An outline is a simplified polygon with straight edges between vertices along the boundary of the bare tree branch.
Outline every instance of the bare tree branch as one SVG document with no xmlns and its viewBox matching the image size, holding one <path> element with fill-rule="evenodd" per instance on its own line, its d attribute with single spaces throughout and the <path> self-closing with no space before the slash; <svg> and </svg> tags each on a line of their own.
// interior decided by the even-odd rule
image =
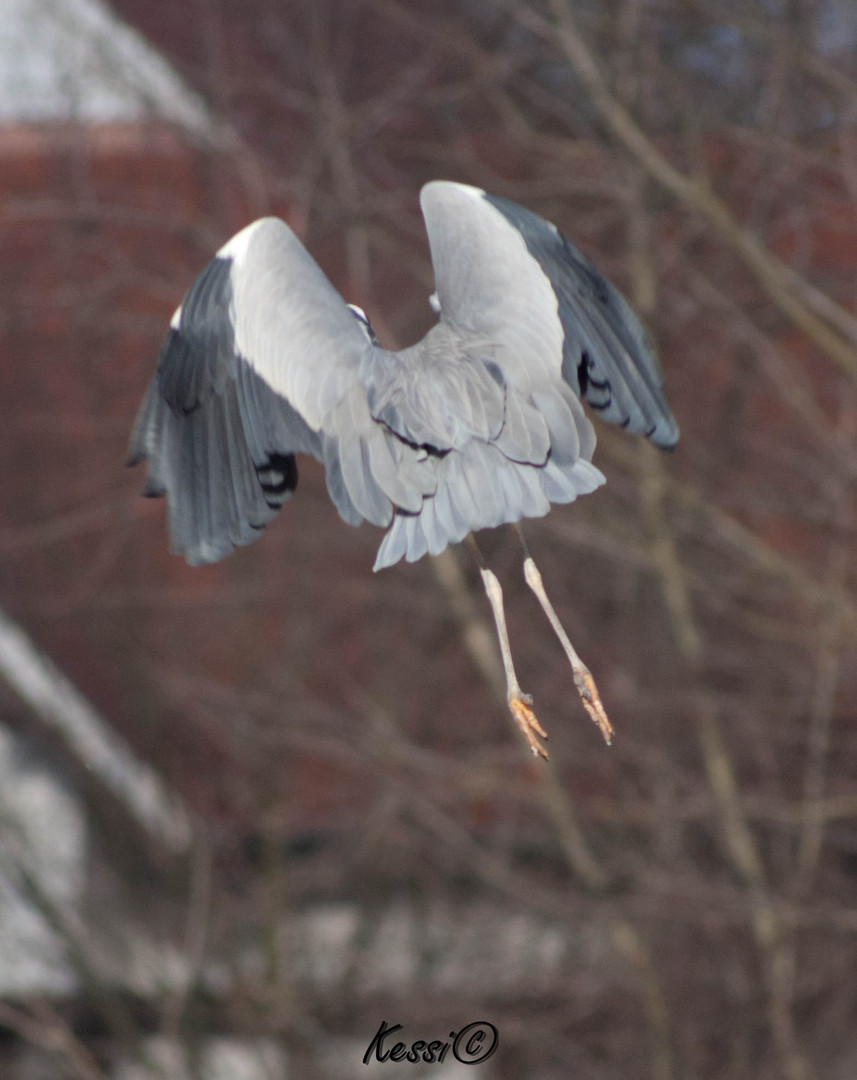
<svg viewBox="0 0 857 1080">
<path fill-rule="evenodd" d="M 151 767 L 138 761 L 125 743 L 53 663 L 35 647 L 27 635 L 4 613 L 0 611 L 0 673 L 9 686 L 33 709 L 44 723 L 60 733 L 71 751 L 126 807 L 134 818 L 150 835 L 175 853 L 185 852 L 190 841 L 191 833 L 188 815 L 177 795 L 169 791 Z"/>
</svg>

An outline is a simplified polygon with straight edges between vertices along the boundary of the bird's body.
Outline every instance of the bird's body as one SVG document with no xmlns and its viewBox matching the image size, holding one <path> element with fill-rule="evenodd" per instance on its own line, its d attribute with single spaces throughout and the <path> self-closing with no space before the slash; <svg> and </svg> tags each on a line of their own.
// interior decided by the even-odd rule
<svg viewBox="0 0 857 1080">
<path fill-rule="evenodd" d="M 546 514 L 552 503 L 567 503 L 599 486 L 605 478 L 591 462 L 596 436 L 581 399 L 604 417 L 669 448 L 678 438 L 647 335 L 625 300 L 553 226 L 516 204 L 462 184 L 435 180 L 420 193 L 435 268 L 437 322 L 419 343 L 395 353 L 381 347 L 360 309 L 349 308 L 288 226 L 274 217 L 258 220 L 231 239 L 200 274 L 175 315 L 131 438 L 130 461 L 149 460 L 148 494 L 168 496 L 171 546 L 194 564 L 214 561 L 257 536 L 296 488 L 296 454 L 309 452 L 324 464 L 329 492 L 341 516 L 352 525 L 364 520 L 386 529 L 374 569 L 439 552 L 476 530 Z"/>
</svg>

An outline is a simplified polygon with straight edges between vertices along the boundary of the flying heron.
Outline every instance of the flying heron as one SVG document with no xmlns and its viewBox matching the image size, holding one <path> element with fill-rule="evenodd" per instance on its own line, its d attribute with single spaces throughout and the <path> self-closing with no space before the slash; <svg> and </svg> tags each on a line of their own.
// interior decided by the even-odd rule
<svg viewBox="0 0 857 1080">
<path fill-rule="evenodd" d="M 129 463 L 150 460 L 145 494 L 168 497 L 170 545 L 193 565 L 212 562 L 256 538 L 297 486 L 296 453 L 310 453 L 325 466 L 327 489 L 341 516 L 352 526 L 364 520 L 386 529 L 373 569 L 434 554 L 482 529 L 544 515 L 553 503 L 569 503 L 606 481 L 591 461 L 597 437 L 580 399 L 597 413 L 664 448 L 675 446 L 679 431 L 663 395 L 659 368 L 646 332 L 624 298 L 554 226 L 516 203 L 460 183 L 433 181 L 423 187 L 420 195 L 437 285 L 430 301 L 439 318 L 420 342 L 397 352 L 382 348 L 362 310 L 346 304 L 287 224 L 271 216 L 250 224 L 225 244 L 198 276 L 175 314 L 130 440 Z M 505 670 L 509 707 L 533 754 L 547 756 L 538 736 L 546 736 L 514 671 L 498 579 L 478 555 L 481 576 L 494 617 Z M 571 646 L 525 545 L 524 573 L 567 654 L 582 701 L 609 743 L 612 730 L 590 673 Z"/>
</svg>

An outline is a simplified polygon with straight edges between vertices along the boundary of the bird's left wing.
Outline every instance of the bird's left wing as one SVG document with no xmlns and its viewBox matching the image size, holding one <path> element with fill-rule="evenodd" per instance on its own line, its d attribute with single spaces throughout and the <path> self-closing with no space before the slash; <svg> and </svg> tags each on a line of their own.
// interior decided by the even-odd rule
<svg viewBox="0 0 857 1080">
<path fill-rule="evenodd" d="M 364 519 L 386 526 L 396 505 L 417 509 L 427 483 L 412 456 L 400 462 L 402 448 L 370 417 L 360 366 L 371 368 L 374 346 L 362 325 L 288 226 L 276 218 L 263 218 L 231 239 L 199 275 L 173 318 L 154 377 L 133 428 L 128 461 L 149 460 L 148 494 L 168 496 L 171 545 L 193 564 L 216 561 L 237 545 L 253 540 L 296 486 L 295 453 L 308 452 L 324 462 L 329 491 L 342 516 L 353 525 Z"/>
</svg>

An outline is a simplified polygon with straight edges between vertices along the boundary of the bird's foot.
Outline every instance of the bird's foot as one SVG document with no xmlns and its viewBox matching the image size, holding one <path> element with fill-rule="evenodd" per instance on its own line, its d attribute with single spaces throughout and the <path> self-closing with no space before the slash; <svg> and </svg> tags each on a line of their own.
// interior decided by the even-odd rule
<svg viewBox="0 0 857 1080">
<path fill-rule="evenodd" d="M 575 665 L 574 672 L 574 681 L 583 704 L 590 717 L 599 728 L 607 745 L 611 745 L 614 730 L 603 705 L 593 677 L 587 667 L 581 663 L 579 667 Z"/>
<path fill-rule="evenodd" d="M 534 756 L 548 759 L 548 754 L 538 737 L 547 739 L 547 734 L 538 720 L 532 707 L 533 700 L 531 696 L 523 693 L 518 693 L 509 696 L 508 700 L 509 708 L 529 747 Z"/>
</svg>

